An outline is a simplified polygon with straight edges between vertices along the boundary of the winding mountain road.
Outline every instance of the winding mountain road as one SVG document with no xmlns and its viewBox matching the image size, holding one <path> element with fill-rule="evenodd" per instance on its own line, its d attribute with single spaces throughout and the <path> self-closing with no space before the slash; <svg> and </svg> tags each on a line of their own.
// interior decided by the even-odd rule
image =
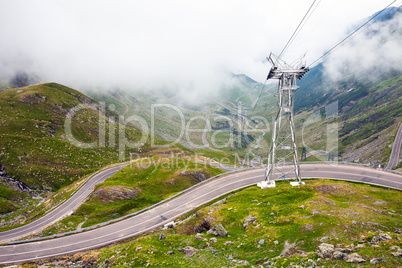
<svg viewBox="0 0 402 268">
<path fill-rule="evenodd" d="M 67 236 L 46 240 L 21 244 L 0 246 L 0 264 L 24 262 L 49 257 L 74 253 L 100 247 L 147 232 L 161 226 L 190 211 L 218 197 L 231 192 L 258 183 L 264 176 L 264 168 L 258 168 L 225 175 L 201 184 L 181 195 L 162 204 L 137 215 L 118 222 L 95 229 Z M 301 173 L 303 178 L 323 178 L 353 181 L 385 186 L 402 190 L 402 176 L 397 174 L 360 166 L 348 165 L 306 164 L 301 164 Z M 117 171 L 119 167 L 113 167 L 98 174 L 101 180 Z M 70 198 L 74 201 L 79 196 L 86 194 L 78 192 Z M 93 188 L 91 183 L 82 187 L 90 192 Z M 9 238 L 12 234 L 16 229 L 9 232 Z M 282 169 L 290 168 L 283 165 Z M 72 207 L 77 203 L 71 203 Z"/>
<path fill-rule="evenodd" d="M 6 231 L 0 233 L 0 243 L 4 243 L 16 240 L 27 236 L 37 232 L 43 229 L 61 219 L 79 207 L 92 192 L 94 188 L 94 186 L 104 181 L 110 177 L 123 167 L 129 165 L 128 163 L 116 165 L 109 168 L 101 171 L 92 177 L 71 197 L 48 213 L 44 216 L 30 223 L 20 227 Z M 0 247 L 0 255 L 2 251 Z"/>
<path fill-rule="evenodd" d="M 400 152 L 402 144 L 402 124 L 401 124 L 398 131 L 393 144 L 392 147 L 392 151 L 390 156 L 389 161 L 386 167 L 384 168 L 387 170 L 391 170 L 396 166 L 398 165 L 399 161 Z"/>
</svg>

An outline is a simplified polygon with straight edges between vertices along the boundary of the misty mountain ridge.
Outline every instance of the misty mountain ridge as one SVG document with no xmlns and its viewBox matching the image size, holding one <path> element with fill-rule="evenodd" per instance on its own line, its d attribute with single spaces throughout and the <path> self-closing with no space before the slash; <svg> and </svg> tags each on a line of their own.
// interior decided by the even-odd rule
<svg viewBox="0 0 402 268">
<path fill-rule="evenodd" d="M 1 115 L 0 126 L 0 164 L 10 176 L 17 178 L 34 189 L 56 190 L 71 183 L 83 175 L 92 172 L 98 168 L 111 163 L 118 162 L 119 152 L 117 145 L 107 143 L 102 147 L 89 148 L 82 145 L 86 143 L 97 142 L 101 131 L 100 123 L 101 117 L 110 120 L 118 120 L 118 115 L 104 107 L 105 112 L 101 113 L 102 105 L 78 91 L 56 83 L 46 83 L 25 87 L 0 91 L 0 111 Z M 136 140 L 141 134 L 139 130 L 128 126 L 125 129 L 128 138 Z M 66 130 L 66 123 L 70 112 L 74 112 L 70 124 L 70 134 Z M 106 126 L 105 132 L 109 133 L 110 126 Z M 73 138 L 78 142 L 72 142 Z"/>
<path fill-rule="evenodd" d="M 93 87 L 79 88 L 83 93 L 56 83 L 35 84 L 42 80 L 33 73 L 19 71 L 6 83 L 0 83 L 0 127 L 0 171 L 29 187 L 42 195 L 55 191 L 104 166 L 121 161 L 117 144 L 93 149 L 80 148 L 72 144 L 66 137 L 63 125 L 67 112 L 75 106 L 90 104 L 98 108 L 105 103 L 107 113 L 105 118 L 138 116 L 150 126 L 153 121 L 156 139 L 165 139 L 157 142 L 157 146 L 173 140 L 181 134 L 182 120 L 176 110 L 181 112 L 186 123 L 195 118 L 202 118 L 192 122 L 191 128 L 202 131 L 206 127 L 204 118 L 214 119 L 211 115 L 227 110 L 227 120 L 238 120 L 238 108 L 241 103 L 246 121 L 255 126 L 259 122 L 253 122 L 252 116 L 261 116 L 270 120 L 277 107 L 276 82 L 265 86 L 243 73 L 226 73 L 223 83 L 213 85 L 214 81 L 206 82 L 204 91 L 189 83 L 187 92 L 177 89 L 175 84 L 133 88 L 118 86 Z M 370 164 L 374 167 L 387 162 L 390 151 L 389 146 L 402 119 L 402 54 L 398 48 L 402 47 L 402 7 L 389 9 L 388 13 L 376 19 L 373 25 L 308 72 L 297 84 L 301 87 L 295 94 L 295 118 L 298 149 L 304 147 L 303 135 L 312 139 L 306 143 L 316 150 L 326 150 L 326 136 L 314 135 L 328 130 L 325 124 L 338 123 L 339 160 Z M 100 130 L 98 112 L 88 109 L 77 114 L 72 129 L 75 137 L 84 142 L 97 142 Z M 258 147 L 254 152 L 265 160 L 270 141 L 270 131 L 262 134 L 257 131 L 249 133 L 253 140 L 262 142 L 235 148 L 226 147 L 209 153 L 232 156 L 236 153 L 250 154 L 252 145 Z M 126 126 L 128 140 L 138 140 L 142 133 L 141 125 Z M 5 202 L 0 213 L 15 211 L 21 208 L 16 200 L 9 201 L 0 196 L 0 202 Z M 333 103 L 337 104 L 336 118 L 325 118 L 325 107 Z M 322 120 L 307 127 L 303 125 L 311 115 L 319 114 Z M 198 145 L 203 145 L 202 132 L 191 135 L 191 141 Z M 7 188 L 17 196 L 20 191 L 27 199 L 26 193 L 7 184 L 2 184 L 0 190 Z M 178 108 L 156 109 L 152 115 L 152 107 L 155 103 Z M 142 151 L 153 150 L 148 142 Z M 113 133 L 109 126 L 106 130 L 106 137 Z M 199 149 L 182 144 L 194 152 Z M 206 154 L 209 148 L 203 148 Z"/>
<path fill-rule="evenodd" d="M 380 14 L 381 11 L 379 11 L 369 17 L 372 18 L 376 16 L 373 21 L 375 22 L 380 21 L 387 21 L 392 19 L 396 16 L 399 16 L 402 11 L 402 6 L 398 7 L 391 7 L 387 8 Z M 378 14 L 380 15 L 378 15 L 377 17 L 377 13 Z"/>
<path fill-rule="evenodd" d="M 401 83 L 399 77 L 401 76 L 400 55 L 393 56 L 388 65 L 377 62 L 389 58 L 380 55 L 390 49 L 386 46 L 393 47 L 401 42 L 401 8 L 390 9 L 376 20 L 370 28 L 357 36 L 307 73 L 299 83 L 300 88 L 295 95 L 295 112 L 312 111 L 322 108 L 326 105 L 337 101 L 342 128 L 340 135 L 342 137 L 341 150 L 348 151 L 346 147 L 353 145 L 352 141 L 358 137 L 365 139 L 389 128 L 397 123 L 393 118 L 389 118 L 369 131 L 361 127 L 364 122 L 377 122 L 379 114 L 397 115 L 399 111 Z M 186 117 L 209 114 L 217 102 L 235 104 L 240 100 L 245 107 L 253 107 L 263 85 L 244 74 L 227 73 L 224 84 L 215 85 L 213 90 L 207 88 L 210 83 L 205 84 L 205 92 L 199 96 L 199 90 L 193 90 L 191 83 L 187 92 L 177 90 L 174 84 L 152 88 L 134 88 L 114 87 L 109 89 L 87 88 L 83 91 L 98 101 L 103 101 L 108 104 L 113 104 L 117 112 L 126 116 L 137 115 L 145 119 L 148 125 L 151 121 L 150 114 L 152 104 L 170 104 L 182 108 Z M 174 118 L 174 110 L 167 113 L 160 113 L 157 120 L 159 129 L 155 132 L 159 135 L 175 133 L 173 122 L 179 123 L 178 118 Z M 266 85 L 264 94 L 258 103 L 266 112 L 276 101 L 274 94 L 276 85 Z M 373 47 L 378 48 L 378 54 L 373 61 L 363 61 L 359 53 L 362 43 L 371 49 Z M 22 74 L 14 81 L 21 82 L 26 82 L 31 80 Z M 163 122 L 163 118 L 167 115 L 171 123 Z M 353 126 L 361 129 L 354 130 Z M 361 135 L 362 130 L 367 134 Z M 383 109 L 377 114 L 379 108 Z M 363 115 L 370 116 L 365 119 Z M 257 112 L 263 111 L 257 108 Z"/>
<path fill-rule="evenodd" d="M 397 44 L 402 44 L 402 7 L 394 8 L 388 8 L 385 14 L 376 19 L 372 26 L 362 33 L 354 38 L 339 49 L 340 53 L 336 50 L 332 54 L 321 63 L 311 69 L 299 82 L 300 89 L 296 92 L 295 97 L 296 98 L 295 107 L 296 112 L 303 110 L 309 109 L 320 104 L 322 105 L 330 101 L 334 101 L 337 96 L 342 93 L 363 87 L 370 87 L 389 79 L 399 77 L 402 73 L 402 55 L 398 55 L 386 64 L 382 64 L 381 59 L 384 56 L 379 53 L 388 48 L 389 42 L 386 40 L 396 40 Z M 358 50 L 362 49 L 361 42 L 355 40 L 362 40 L 363 44 L 366 39 L 378 39 L 378 52 L 374 57 L 373 61 L 364 61 L 364 57 L 355 59 L 351 56 L 344 53 L 345 52 L 352 54 Z M 373 57 L 371 54 L 366 57 Z"/>
<path fill-rule="evenodd" d="M 339 152 L 345 161 L 354 161 L 364 163 L 376 162 L 383 163 L 387 159 L 388 145 L 401 121 L 400 117 L 402 113 L 402 54 L 399 49 L 402 45 L 402 7 L 389 9 L 388 13 L 378 19 L 366 30 L 341 47 L 319 64 L 308 72 L 299 83 L 300 88 L 295 94 L 295 113 L 302 113 L 308 111 L 324 111 L 324 107 L 332 103 L 336 104 L 338 109 L 339 137 Z"/>
</svg>

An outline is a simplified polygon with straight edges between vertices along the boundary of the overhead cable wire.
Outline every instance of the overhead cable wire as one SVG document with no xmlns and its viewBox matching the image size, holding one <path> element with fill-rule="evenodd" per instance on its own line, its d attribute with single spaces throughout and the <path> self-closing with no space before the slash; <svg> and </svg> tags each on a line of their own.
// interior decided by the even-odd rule
<svg viewBox="0 0 402 268">
<path fill-rule="evenodd" d="M 347 36 L 333 47 L 317 59 L 312 62 L 309 66 L 310 67 L 321 59 L 325 57 L 331 53 L 340 46 L 346 41 L 350 38 L 361 29 L 365 26 L 372 21 L 381 14 L 388 8 L 398 0 L 395 0 L 389 4 L 383 9 L 379 12 L 373 16 L 363 24 Z"/>
<path fill-rule="evenodd" d="M 321 0 L 319 0 L 316 5 L 315 5 L 313 10 L 311 11 L 306 19 L 296 34 L 296 35 L 292 42 L 290 43 L 292 44 L 301 30 L 306 24 L 309 20 L 312 15 L 315 11 L 321 2 Z M 313 28 L 317 27 L 317 25 L 316 23 L 313 27 Z M 304 38 L 301 39 L 304 40 Z M 311 33 L 311 30 L 310 31 Z"/>
<path fill-rule="evenodd" d="M 321 0 L 320 0 L 311 13 L 310 12 L 317 0 L 314 0 L 313 2 L 303 17 L 296 29 L 293 33 L 289 40 L 281 52 L 278 58 L 278 60 L 287 49 L 293 41 L 296 36 L 300 31 L 317 7 Z M 267 80 L 266 79 L 261 89 L 257 100 L 253 108 L 252 114 L 255 110 L 258 103 L 260 99 Z M 307 17 L 307 21 L 306 19 Z"/>
<path fill-rule="evenodd" d="M 321 0 L 319 0 L 316 5 L 315 5 L 313 10 L 309 13 L 308 17 L 305 19 L 303 23 L 299 29 L 296 33 L 293 39 L 289 44 L 284 53 L 286 52 L 286 51 L 295 40 L 298 35 L 302 29 L 306 24 L 319 5 L 321 2 Z M 294 63 L 290 64 L 293 65 L 293 64 Z"/>
<path fill-rule="evenodd" d="M 313 2 L 307 11 L 297 27 L 283 49 L 279 55 L 279 59 L 281 57 L 290 45 L 290 44 L 299 31 L 299 27 L 301 30 L 301 27 L 303 23 L 308 15 L 310 11 L 316 2 L 318 0 L 314 0 Z"/>
</svg>

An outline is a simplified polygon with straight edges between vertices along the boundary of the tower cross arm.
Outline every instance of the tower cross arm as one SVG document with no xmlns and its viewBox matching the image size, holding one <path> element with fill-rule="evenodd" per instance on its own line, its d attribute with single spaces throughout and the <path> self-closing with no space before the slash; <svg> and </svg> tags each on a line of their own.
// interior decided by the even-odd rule
<svg viewBox="0 0 402 268">
<path fill-rule="evenodd" d="M 283 74 L 292 74 L 296 75 L 298 79 L 301 79 L 304 74 L 309 71 L 309 69 L 308 67 L 304 67 L 299 69 L 279 69 L 275 66 L 271 68 L 269 74 L 268 72 L 267 80 L 270 79 L 279 79 L 281 78 Z"/>
</svg>

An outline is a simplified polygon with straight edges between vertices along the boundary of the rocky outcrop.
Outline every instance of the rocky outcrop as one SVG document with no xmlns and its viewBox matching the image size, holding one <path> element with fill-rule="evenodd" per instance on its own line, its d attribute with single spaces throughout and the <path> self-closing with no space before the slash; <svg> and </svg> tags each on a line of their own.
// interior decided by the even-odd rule
<svg viewBox="0 0 402 268">
<path fill-rule="evenodd" d="M 203 237 L 202 237 L 200 233 L 198 233 L 195 235 L 195 239 L 197 240 L 204 241 L 208 241 L 208 239 L 207 239 Z"/>
<path fill-rule="evenodd" d="M 321 243 L 318 247 L 317 255 L 322 258 L 331 258 L 335 250 L 334 245 L 325 243 Z"/>
<path fill-rule="evenodd" d="M 374 265 L 378 264 L 378 263 L 383 261 L 383 258 L 374 258 L 370 260 L 370 264 Z"/>
<path fill-rule="evenodd" d="M 243 224 L 243 228 L 245 228 L 251 224 L 253 224 L 257 219 L 258 218 L 250 215 L 248 215 L 245 220 Z"/>
<path fill-rule="evenodd" d="M 18 99 L 18 101 L 29 104 L 35 104 L 42 103 L 46 101 L 46 97 L 41 95 L 37 93 L 33 94 L 24 95 Z"/>
<path fill-rule="evenodd" d="M 209 241 L 212 243 L 217 243 L 218 242 L 217 238 L 213 237 L 212 238 L 211 237 Z"/>
<path fill-rule="evenodd" d="M 227 232 L 224 228 L 219 222 L 218 224 L 217 224 L 211 229 L 206 233 L 209 234 L 217 236 L 222 237 L 223 237 L 227 236 Z"/>
<path fill-rule="evenodd" d="M 201 182 L 205 180 L 210 176 L 203 171 L 184 171 L 180 173 L 183 176 L 192 176 L 197 182 Z"/>
<path fill-rule="evenodd" d="M 339 187 L 335 185 L 320 185 L 322 186 L 317 186 L 316 185 L 315 190 L 323 192 L 325 194 L 330 194 L 336 191 Z"/>
<path fill-rule="evenodd" d="M 363 262 L 366 260 L 364 259 L 360 256 L 360 255 L 356 253 L 351 253 L 353 254 L 350 254 L 345 257 L 345 261 L 349 263 L 358 263 Z"/>
<path fill-rule="evenodd" d="M 381 233 L 378 235 L 373 237 L 371 240 L 370 244 L 376 244 L 382 241 L 389 240 L 393 239 L 392 238 L 391 236 L 385 233 Z"/>
<path fill-rule="evenodd" d="M 380 200 L 382 201 L 376 201 L 372 203 L 372 205 L 379 206 L 383 206 L 387 205 L 387 202 Z"/>
<path fill-rule="evenodd" d="M 1 156 L 0 159 L 0 184 L 15 191 L 29 193 L 33 190 L 29 187 L 29 186 L 15 178 L 14 178 L 6 173 L 5 169 L 1 164 Z"/>
<path fill-rule="evenodd" d="M 127 200 L 136 198 L 141 191 L 139 188 L 135 187 L 113 186 L 111 187 L 101 187 L 96 190 L 93 194 L 93 197 L 97 197 L 101 199 L 105 202 L 113 202 L 117 200 Z"/>
<path fill-rule="evenodd" d="M 166 237 L 167 236 L 163 233 L 161 233 L 159 237 L 159 241 L 161 241 L 165 239 Z"/>
<path fill-rule="evenodd" d="M 391 250 L 396 250 L 395 252 L 391 252 L 392 255 L 396 257 L 402 257 L 402 249 L 398 246 L 394 246 L 389 249 Z"/>
<path fill-rule="evenodd" d="M 194 232 L 197 233 L 201 233 L 205 231 L 207 231 L 211 229 L 212 224 L 215 220 L 214 218 L 207 216 L 208 217 L 204 217 L 200 222 L 194 229 Z"/>
<path fill-rule="evenodd" d="M 312 224 L 307 224 L 300 226 L 300 229 L 303 231 L 312 231 L 314 229 L 314 225 Z"/>
<path fill-rule="evenodd" d="M 332 258 L 335 259 L 345 259 L 347 256 L 347 254 L 337 250 L 338 251 L 334 251 L 333 255 L 332 253 Z"/>
<path fill-rule="evenodd" d="M 198 251 L 198 250 L 190 246 L 185 246 L 187 247 L 183 248 L 183 253 L 186 254 L 184 255 L 189 257 L 197 253 Z"/>
<path fill-rule="evenodd" d="M 296 243 L 290 243 L 287 241 L 285 241 L 284 245 L 284 249 L 281 251 L 280 256 L 282 256 L 286 257 L 291 256 L 296 252 L 297 252 L 296 245 Z"/>
<path fill-rule="evenodd" d="M 343 260 L 350 263 L 358 263 L 366 261 L 363 257 L 356 253 L 352 253 L 355 249 L 353 245 L 353 244 L 349 246 L 345 247 L 339 247 L 343 245 L 337 245 L 337 247 L 333 246 L 335 245 L 325 243 L 321 243 L 318 247 L 317 255 L 322 258 L 327 258 L 338 259 Z"/>
</svg>

